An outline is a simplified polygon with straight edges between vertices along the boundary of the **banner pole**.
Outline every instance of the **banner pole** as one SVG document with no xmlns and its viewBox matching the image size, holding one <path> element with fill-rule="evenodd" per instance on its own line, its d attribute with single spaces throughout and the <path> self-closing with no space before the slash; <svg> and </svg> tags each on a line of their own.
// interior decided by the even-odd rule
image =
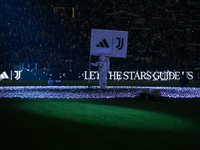
<svg viewBox="0 0 200 150">
<path fill-rule="evenodd" d="M 88 88 L 90 88 L 90 74 L 91 62 L 91 55 L 90 53 L 89 60 L 89 76 L 88 74 L 89 78 L 88 83 Z"/>
<path fill-rule="evenodd" d="M 89 60 L 89 73 L 88 71 L 89 75 L 88 73 L 89 78 L 88 83 L 88 88 L 90 88 L 90 75 L 91 61 L 91 50 L 92 36 L 92 28 L 91 30 L 91 36 L 90 43 L 90 47 Z"/>
</svg>

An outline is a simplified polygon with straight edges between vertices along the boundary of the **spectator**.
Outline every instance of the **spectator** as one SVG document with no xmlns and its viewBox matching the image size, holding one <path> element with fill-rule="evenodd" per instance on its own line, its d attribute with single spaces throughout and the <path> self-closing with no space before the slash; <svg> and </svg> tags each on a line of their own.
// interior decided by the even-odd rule
<svg viewBox="0 0 200 150">
<path fill-rule="evenodd" d="M 1 66 L 5 69 L 15 64 L 24 63 L 27 68 L 35 68 L 33 63 L 37 63 L 37 69 L 49 68 L 52 69 L 73 69 L 71 70 L 81 69 L 86 70 L 89 56 L 90 40 L 90 32 L 92 28 L 120 30 L 125 30 L 129 32 L 128 55 L 128 59 L 111 58 L 111 69 L 147 69 L 181 69 L 194 68 L 199 62 L 200 56 L 199 47 L 200 41 L 199 32 L 200 16 L 199 3 L 194 5 L 172 0 L 160 1 L 144 0 L 140 1 L 128 0 L 113 1 L 109 0 L 101 1 L 85 0 L 77 4 L 75 8 L 75 18 L 72 18 L 70 12 L 67 7 L 52 7 L 50 3 L 43 1 L 27 0 L 26 2 L 21 0 L 14 0 L 6 1 L 0 0 L 0 20 L 1 52 L 0 59 Z"/>
</svg>

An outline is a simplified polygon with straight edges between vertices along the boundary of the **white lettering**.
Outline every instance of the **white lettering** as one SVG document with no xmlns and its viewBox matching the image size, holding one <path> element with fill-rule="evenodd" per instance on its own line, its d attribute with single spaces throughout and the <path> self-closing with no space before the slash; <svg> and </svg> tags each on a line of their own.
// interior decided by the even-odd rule
<svg viewBox="0 0 200 150">
<path fill-rule="evenodd" d="M 129 73 L 131 73 L 131 75 L 130 80 L 134 80 L 133 77 L 133 72 L 135 75 L 135 71 L 133 71 Z"/>
<path fill-rule="evenodd" d="M 89 80 L 89 78 L 87 78 L 87 71 L 84 71 L 84 78 L 85 76 L 84 80 Z"/>
<path fill-rule="evenodd" d="M 117 73 L 117 80 L 121 80 L 122 79 L 121 75 L 123 73 L 120 71 L 115 72 Z"/>
<path fill-rule="evenodd" d="M 187 71 L 189 72 L 185 72 L 187 73 L 187 77 L 189 80 L 193 80 L 193 72 L 191 71 Z"/>
<path fill-rule="evenodd" d="M 137 77 L 139 81 L 140 79 L 141 81 L 139 74 L 137 70 L 135 77 L 134 76 L 134 81 Z"/>
<path fill-rule="evenodd" d="M 130 73 L 127 71 L 126 70 L 123 74 L 124 77 L 123 78 L 124 80 L 128 80 L 129 78 L 128 74 Z"/>
<path fill-rule="evenodd" d="M 109 80 L 112 80 L 112 77 L 115 78 L 115 74 L 112 75 L 112 72 L 110 70 L 108 74 L 109 74 Z M 114 71 L 114 73 L 115 73 L 115 72 Z"/>
<path fill-rule="evenodd" d="M 95 80 L 95 74 L 98 72 L 96 71 L 90 71 L 90 80 Z"/>
<path fill-rule="evenodd" d="M 159 76 L 157 75 L 156 77 L 156 73 L 157 74 L 159 73 L 157 71 L 152 74 L 154 75 L 152 75 L 154 80 L 159 80 Z"/>
<path fill-rule="evenodd" d="M 155 80 L 153 81 L 162 80 L 180 80 L 180 76 L 185 74 L 186 72 L 186 76 L 189 80 L 193 80 L 193 72 L 191 71 L 183 72 L 185 71 L 158 71 L 152 72 L 147 70 L 146 72 L 144 71 L 123 71 L 125 72 L 119 71 L 109 71 L 108 74 L 109 75 L 108 80 L 143 80 Z M 84 80 L 88 80 L 89 78 L 90 77 L 91 80 L 97 80 L 99 79 L 99 75 L 98 71 L 90 71 L 90 73 L 88 78 L 88 72 L 86 71 L 84 71 Z"/>
<path fill-rule="evenodd" d="M 151 72 L 149 71 L 147 71 L 147 78 L 145 79 L 150 80 L 151 80 Z"/>
<path fill-rule="evenodd" d="M 180 80 L 180 73 L 181 72 L 177 71 L 175 73 L 175 80 Z"/>
<path fill-rule="evenodd" d="M 146 72 L 142 71 L 140 72 L 141 74 L 141 80 L 143 80 L 143 77 L 146 81 L 145 75 L 146 77 Z"/>
<path fill-rule="evenodd" d="M 174 78 L 174 72 L 170 71 L 169 72 L 169 80 L 173 80 Z"/>
</svg>

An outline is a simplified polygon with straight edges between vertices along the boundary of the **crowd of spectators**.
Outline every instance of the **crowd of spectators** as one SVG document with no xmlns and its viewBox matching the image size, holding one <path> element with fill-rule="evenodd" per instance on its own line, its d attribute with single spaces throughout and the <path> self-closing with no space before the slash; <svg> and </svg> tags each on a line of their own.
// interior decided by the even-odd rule
<svg viewBox="0 0 200 150">
<path fill-rule="evenodd" d="M 47 0 L 10 0 L 8 1 L 0 0 L 0 69 L 11 69 L 16 68 L 21 69 L 25 68 L 30 69 L 59 69 L 82 70 L 87 70 L 89 58 L 91 29 L 102 29 L 123 30 L 128 31 L 128 54 L 127 58 L 111 58 L 111 69 L 136 69 L 140 70 L 149 69 L 161 69 L 165 70 L 176 69 L 192 69 L 200 66 L 200 2 L 196 1 L 172 0 L 142 0 L 138 1 L 134 0 L 87 0 L 78 2 L 75 6 L 75 13 L 73 18 L 71 8 L 63 7 L 55 7 Z"/>
</svg>

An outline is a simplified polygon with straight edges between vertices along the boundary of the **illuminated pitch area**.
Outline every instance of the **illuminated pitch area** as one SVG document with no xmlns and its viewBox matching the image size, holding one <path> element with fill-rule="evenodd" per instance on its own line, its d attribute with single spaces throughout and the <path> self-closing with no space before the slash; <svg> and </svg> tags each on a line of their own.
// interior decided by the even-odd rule
<svg viewBox="0 0 200 150">
<path fill-rule="evenodd" d="M 162 97 L 171 98 L 200 98 L 200 88 L 190 87 L 165 87 L 135 86 L 107 86 L 107 90 L 102 90 L 97 86 L 93 86 L 89 88 L 87 87 L 89 86 L 4 86 L 0 87 L 0 98 L 54 98 L 61 99 L 92 98 L 135 98 L 141 93 L 144 91 L 148 91 L 148 93 L 152 93 L 156 90 L 160 92 L 160 96 Z"/>
</svg>

